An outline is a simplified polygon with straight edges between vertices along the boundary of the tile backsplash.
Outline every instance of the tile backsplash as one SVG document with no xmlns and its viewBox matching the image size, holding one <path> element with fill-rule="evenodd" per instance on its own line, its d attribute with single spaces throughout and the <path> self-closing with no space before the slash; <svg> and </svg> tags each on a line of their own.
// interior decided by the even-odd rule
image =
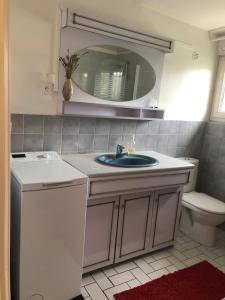
<svg viewBox="0 0 225 300">
<path fill-rule="evenodd" d="M 63 154 L 70 153 L 107 152 L 114 152 L 117 144 L 122 144 L 127 147 L 131 143 L 133 134 L 135 136 L 136 150 L 153 150 L 173 156 L 181 156 L 188 155 L 196 157 L 200 156 L 201 147 L 203 139 L 205 124 L 204 122 L 176 121 L 159 120 L 147 121 L 124 120 L 116 119 L 91 118 L 67 116 L 51 116 L 12 114 L 12 129 L 11 140 L 12 152 L 29 151 L 41 151 L 54 150 Z"/>
</svg>

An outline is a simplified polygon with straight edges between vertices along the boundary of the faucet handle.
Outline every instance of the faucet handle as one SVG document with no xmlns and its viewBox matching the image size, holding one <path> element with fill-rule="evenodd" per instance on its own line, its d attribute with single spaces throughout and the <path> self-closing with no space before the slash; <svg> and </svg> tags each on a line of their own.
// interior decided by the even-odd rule
<svg viewBox="0 0 225 300">
<path fill-rule="evenodd" d="M 118 144 L 116 150 L 116 155 L 118 155 L 122 154 L 122 153 L 125 148 L 123 145 Z"/>
</svg>

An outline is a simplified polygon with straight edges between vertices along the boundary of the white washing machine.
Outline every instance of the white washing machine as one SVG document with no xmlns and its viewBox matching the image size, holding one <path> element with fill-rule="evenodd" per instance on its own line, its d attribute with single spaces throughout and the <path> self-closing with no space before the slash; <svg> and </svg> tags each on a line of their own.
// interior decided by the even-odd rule
<svg viewBox="0 0 225 300">
<path fill-rule="evenodd" d="M 62 160 L 56 152 L 32 152 L 28 153 L 17 153 L 11 154 L 11 250 L 11 262 L 12 296 L 12 300 L 59 300 L 82 299 L 81 291 L 82 268 L 87 195 L 87 176 L 86 176 Z"/>
</svg>

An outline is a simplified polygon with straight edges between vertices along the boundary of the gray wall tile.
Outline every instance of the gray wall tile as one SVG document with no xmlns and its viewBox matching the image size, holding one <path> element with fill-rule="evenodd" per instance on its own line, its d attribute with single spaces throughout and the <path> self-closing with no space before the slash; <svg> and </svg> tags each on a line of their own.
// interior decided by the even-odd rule
<svg viewBox="0 0 225 300">
<path fill-rule="evenodd" d="M 78 151 L 78 135 L 63 135 L 62 138 L 62 150 L 61 148 L 62 153 L 77 153 Z"/>
<path fill-rule="evenodd" d="M 187 156 L 187 152 L 185 148 L 183 147 L 177 147 L 176 150 L 176 157 L 182 157 Z"/>
<path fill-rule="evenodd" d="M 169 134 L 170 132 L 170 126 L 172 122 L 167 120 L 163 121 L 161 121 L 159 127 L 159 134 Z"/>
<path fill-rule="evenodd" d="M 23 151 L 29 152 L 30 151 L 42 151 L 43 149 L 43 135 L 41 134 L 24 134 Z"/>
<path fill-rule="evenodd" d="M 146 145 L 148 150 L 156 150 L 158 141 L 158 136 L 156 135 L 148 135 L 147 138 L 147 145 Z"/>
<path fill-rule="evenodd" d="M 93 134 L 95 133 L 96 119 L 92 118 L 80 118 L 80 128 L 79 133 L 82 134 Z"/>
<path fill-rule="evenodd" d="M 135 150 L 147 150 L 148 142 L 148 135 L 140 134 L 141 135 L 136 135 L 135 140 Z"/>
<path fill-rule="evenodd" d="M 43 116 L 33 115 L 25 115 L 24 118 L 24 133 L 35 134 L 43 134 L 44 128 L 44 118 Z"/>
<path fill-rule="evenodd" d="M 79 133 L 80 119 L 76 117 L 64 116 L 63 119 L 63 123 L 62 134 L 65 135 L 78 135 Z"/>
<path fill-rule="evenodd" d="M 168 121 L 160 120 L 144 121 L 92 118 L 78 118 L 74 116 L 52 116 L 12 115 L 14 131 L 30 133 L 41 133 L 33 138 L 35 142 L 32 146 L 32 137 L 26 137 L 26 142 L 24 147 L 24 139 L 22 134 L 20 140 L 14 133 L 12 136 L 12 149 L 17 150 L 25 151 L 25 149 L 40 150 L 42 140 L 44 150 L 55 150 L 61 153 L 91 152 L 95 151 L 102 152 L 115 152 L 117 144 L 122 144 L 127 147 L 132 144 L 132 138 L 135 134 L 135 150 L 154 150 L 174 156 L 178 154 L 180 155 L 184 153 L 199 157 L 202 144 L 202 139 L 204 132 L 204 122 L 198 122 Z M 221 157 L 224 157 L 222 145 L 219 151 Z M 205 152 L 209 156 L 210 148 Z M 43 117 L 44 119 L 44 129 L 43 126 Z M 23 126 L 23 119 L 25 123 Z M 44 131 L 44 135 L 41 136 Z"/>
<path fill-rule="evenodd" d="M 176 157 L 176 147 L 169 147 L 168 145 L 167 151 L 167 155 L 174 157 Z"/>
<path fill-rule="evenodd" d="M 127 120 L 124 122 L 123 133 L 126 134 L 134 134 L 136 130 L 136 121 L 131 120 Z"/>
<path fill-rule="evenodd" d="M 171 134 L 173 135 L 168 135 L 168 147 L 176 148 L 177 144 L 177 135 Z"/>
<path fill-rule="evenodd" d="M 198 190 L 202 192 L 206 193 L 216 198 L 225 202 L 225 124 L 221 123 L 210 122 L 206 124 L 205 133 L 203 141 L 203 145 L 201 150 L 199 171 Z M 199 125 L 199 131 L 202 131 L 201 127 Z"/>
<path fill-rule="evenodd" d="M 177 147 L 187 147 L 189 145 L 190 141 L 190 136 L 186 134 L 179 134 L 177 138 Z"/>
<path fill-rule="evenodd" d="M 11 137 L 11 152 L 22 152 L 23 150 L 23 134 L 12 134 Z"/>
<path fill-rule="evenodd" d="M 157 134 L 159 133 L 160 123 L 162 121 L 156 120 L 152 121 L 150 121 L 149 124 L 148 133 L 151 134 Z"/>
<path fill-rule="evenodd" d="M 123 135 L 122 140 L 122 145 L 126 147 L 126 148 L 132 145 L 133 143 L 133 135 L 129 134 L 131 135 L 128 134 L 127 135 Z"/>
<path fill-rule="evenodd" d="M 206 127 L 206 134 L 209 135 L 216 137 L 223 138 L 221 137 L 225 137 L 225 124 L 221 123 L 209 122 Z"/>
<path fill-rule="evenodd" d="M 54 151 L 61 152 L 62 136 L 63 135 L 57 134 L 45 134 L 44 137 L 44 143 L 43 150 L 46 151 Z"/>
<path fill-rule="evenodd" d="M 148 134 L 149 130 L 149 122 L 147 121 L 138 121 L 136 125 L 136 134 Z"/>
<path fill-rule="evenodd" d="M 94 135 L 82 134 L 79 135 L 78 152 L 80 153 L 84 153 L 93 152 L 94 150 Z"/>
<path fill-rule="evenodd" d="M 23 115 L 17 114 L 12 114 L 11 119 L 12 125 L 11 132 L 14 133 L 23 133 Z"/>
<path fill-rule="evenodd" d="M 61 134 L 62 130 L 62 117 L 60 116 L 46 116 L 44 119 L 44 133 L 47 134 Z"/>
<path fill-rule="evenodd" d="M 123 120 L 110 120 L 110 134 L 123 134 L 124 123 Z"/>
<path fill-rule="evenodd" d="M 122 135 L 110 135 L 109 138 L 109 144 L 108 148 L 109 152 L 116 152 L 116 147 L 118 144 L 122 144 L 122 137 L 123 139 Z"/>
<path fill-rule="evenodd" d="M 94 152 L 108 152 L 109 136 L 107 135 L 95 135 L 94 142 Z"/>
<path fill-rule="evenodd" d="M 110 120 L 108 119 L 96 119 L 96 125 L 95 134 L 103 134 L 108 135 L 110 132 Z"/>
<path fill-rule="evenodd" d="M 166 134 L 162 135 L 158 135 L 157 142 L 157 147 L 165 147 L 163 148 L 167 147 L 168 143 L 168 135 L 164 135 Z"/>
<path fill-rule="evenodd" d="M 180 121 L 179 124 L 180 122 L 179 126 L 179 130 L 178 133 L 184 135 L 188 135 L 189 133 L 190 123 L 192 122 L 186 121 Z"/>
<path fill-rule="evenodd" d="M 167 146 L 162 145 L 158 145 L 156 151 L 162 154 L 165 154 L 166 156 L 167 152 Z"/>
</svg>

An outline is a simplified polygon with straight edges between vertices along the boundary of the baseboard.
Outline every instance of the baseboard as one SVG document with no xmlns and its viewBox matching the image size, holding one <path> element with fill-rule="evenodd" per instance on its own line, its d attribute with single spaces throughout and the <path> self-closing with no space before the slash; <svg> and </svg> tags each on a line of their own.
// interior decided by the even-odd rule
<svg viewBox="0 0 225 300">
<path fill-rule="evenodd" d="M 84 297 L 81 295 L 80 295 L 76 297 L 71 299 L 72 300 L 84 300 Z"/>
</svg>

